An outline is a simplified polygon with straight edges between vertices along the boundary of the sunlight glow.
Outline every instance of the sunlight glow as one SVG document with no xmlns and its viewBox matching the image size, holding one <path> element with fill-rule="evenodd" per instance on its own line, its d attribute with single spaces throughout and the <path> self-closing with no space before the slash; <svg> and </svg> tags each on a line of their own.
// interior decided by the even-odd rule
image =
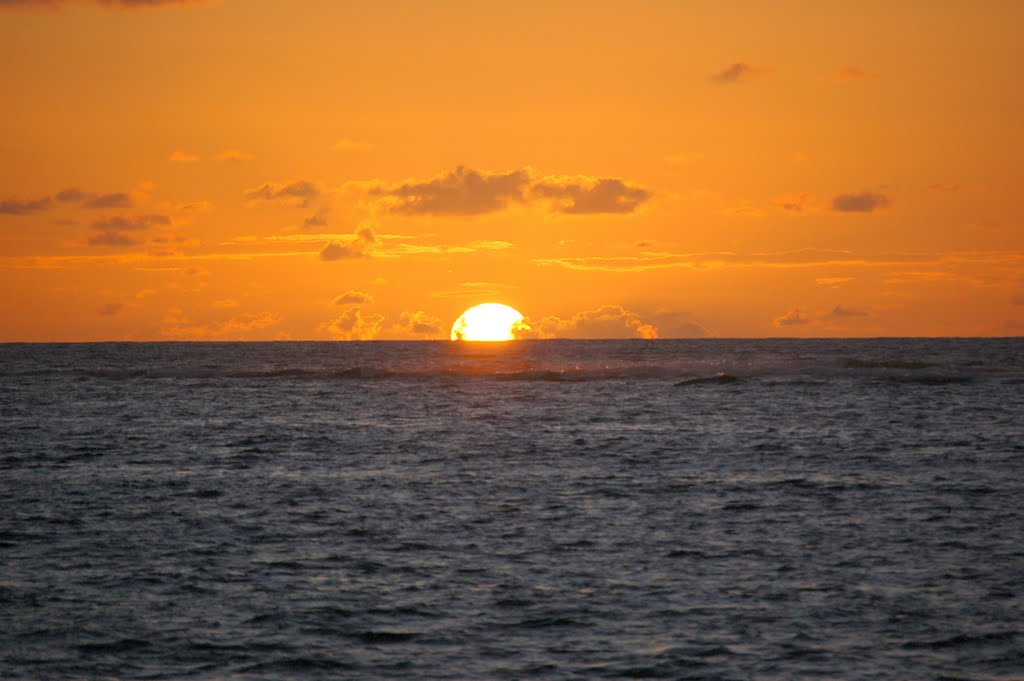
<svg viewBox="0 0 1024 681">
<path fill-rule="evenodd" d="M 503 341 L 514 340 L 519 332 L 527 331 L 531 328 L 526 324 L 523 315 L 510 306 L 496 303 L 485 303 L 473 307 L 465 311 L 454 323 L 451 332 L 451 340 L 482 341 Z"/>
</svg>

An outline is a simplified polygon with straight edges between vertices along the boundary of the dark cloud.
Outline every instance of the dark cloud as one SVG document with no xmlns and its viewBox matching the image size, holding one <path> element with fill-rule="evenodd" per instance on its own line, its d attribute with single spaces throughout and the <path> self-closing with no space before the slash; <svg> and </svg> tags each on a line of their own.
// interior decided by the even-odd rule
<svg viewBox="0 0 1024 681">
<path fill-rule="evenodd" d="M 525 203 L 533 201 L 548 201 L 556 212 L 576 214 L 605 213 L 629 213 L 651 196 L 650 191 L 615 178 L 575 177 L 547 177 L 534 180 L 527 169 L 496 173 L 472 170 L 460 166 L 454 171 L 425 182 L 412 182 L 391 186 L 377 186 L 370 190 L 370 195 L 381 197 L 381 204 L 392 212 L 407 214 L 446 215 L 476 215 L 502 210 L 512 203 Z"/>
<path fill-rule="evenodd" d="M 535 196 L 547 199 L 553 199 L 555 211 L 572 214 L 611 213 L 630 213 L 651 196 L 650 192 L 640 187 L 628 185 L 620 179 L 610 178 L 601 178 L 591 182 L 585 182 L 547 178 L 534 185 L 532 191 Z"/>
<path fill-rule="evenodd" d="M 83 204 L 84 208 L 98 209 L 121 208 L 130 208 L 133 204 L 132 198 L 129 194 L 121 192 L 98 195 L 87 200 Z"/>
<path fill-rule="evenodd" d="M 760 70 L 746 63 L 738 62 L 727 67 L 721 71 L 711 76 L 711 80 L 715 83 L 720 84 L 727 84 L 736 82 L 740 80 L 757 76 L 760 72 Z"/>
<path fill-rule="evenodd" d="M 1018 293 L 1011 296 L 1010 303 L 1014 305 L 1019 305 L 1024 306 L 1024 293 Z"/>
<path fill-rule="evenodd" d="M 366 304 L 373 303 L 374 301 L 373 297 L 369 294 L 356 290 L 349 290 L 335 298 L 333 302 L 336 305 Z"/>
<path fill-rule="evenodd" d="M 123 308 L 123 304 L 112 302 L 111 303 L 107 303 L 101 306 L 98 312 L 102 316 L 112 316 L 118 314 Z"/>
<path fill-rule="evenodd" d="M 11 199 L 0 201 L 0 214 L 9 215 L 23 215 L 41 211 L 49 208 L 52 204 L 52 199 L 49 197 L 41 197 L 43 198 L 25 200 Z"/>
<path fill-rule="evenodd" d="M 171 220 L 169 216 L 160 214 L 147 214 L 149 215 L 126 216 L 122 215 L 105 217 L 94 221 L 91 226 L 95 229 L 104 230 L 141 230 L 160 225 L 171 225 Z"/>
<path fill-rule="evenodd" d="M 253 201 L 273 201 L 278 200 L 294 202 L 299 202 L 302 206 L 306 206 L 314 199 L 320 195 L 320 188 L 316 183 L 306 180 L 300 180 L 284 184 L 266 183 L 260 187 L 246 190 L 243 195 L 246 200 Z"/>
<path fill-rule="evenodd" d="M 128 208 L 133 206 L 133 200 L 129 193 L 121 192 L 116 192 L 104 194 L 97 194 L 85 192 L 77 188 L 70 188 L 58 192 L 55 196 L 56 201 L 60 203 L 81 203 L 84 208 L 95 209 Z"/>
<path fill-rule="evenodd" d="M 500 210 L 513 201 L 521 202 L 530 179 L 527 170 L 517 170 L 504 173 L 488 173 L 472 170 L 459 166 L 456 170 L 426 182 L 411 182 L 387 188 L 379 187 L 371 189 L 370 194 L 387 198 L 386 203 L 391 211 L 406 214 L 460 215 L 474 215 Z"/>
<path fill-rule="evenodd" d="M 91 235 L 88 240 L 89 245 L 94 246 L 108 246 L 121 247 L 137 245 L 141 242 L 120 232 L 107 230 Z"/>
<path fill-rule="evenodd" d="M 839 303 L 829 314 L 830 317 L 860 317 L 867 316 L 868 312 L 855 308 L 845 307 Z"/>
<path fill-rule="evenodd" d="M 856 194 L 841 194 L 835 197 L 832 201 L 832 206 L 833 210 L 841 212 L 872 212 L 889 206 L 889 199 L 885 195 L 868 192 L 863 192 Z"/>
<path fill-rule="evenodd" d="M 812 320 L 803 309 L 797 308 L 792 308 L 784 314 L 774 319 L 772 323 L 775 327 L 802 325 L 810 323 Z"/>
<path fill-rule="evenodd" d="M 354 236 L 345 242 L 339 242 L 333 241 L 326 244 L 319 254 L 320 259 L 326 261 L 334 261 L 343 259 L 358 258 L 368 256 L 373 247 L 378 243 L 374 231 L 368 227 L 363 227 L 356 230 Z"/>
<path fill-rule="evenodd" d="M 412 312 L 402 311 L 397 327 L 406 332 L 413 335 L 436 336 L 442 333 L 442 323 L 440 319 L 421 311 Z"/>
<path fill-rule="evenodd" d="M 88 200 L 93 198 L 97 195 L 87 193 L 75 188 L 70 188 L 58 192 L 55 197 L 58 202 L 64 203 L 79 202 Z"/>
<path fill-rule="evenodd" d="M 328 219 L 329 209 L 324 207 L 317 210 L 315 214 L 304 219 L 303 224 L 304 228 L 328 226 Z"/>
</svg>

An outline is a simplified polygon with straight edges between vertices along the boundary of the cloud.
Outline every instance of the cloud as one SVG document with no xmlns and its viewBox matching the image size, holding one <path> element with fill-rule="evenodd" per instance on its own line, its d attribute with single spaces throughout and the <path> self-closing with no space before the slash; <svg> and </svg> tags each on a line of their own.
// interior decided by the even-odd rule
<svg viewBox="0 0 1024 681">
<path fill-rule="evenodd" d="M 337 151 L 355 151 L 368 149 L 372 147 L 371 144 L 346 138 L 342 138 L 333 145 L 333 149 Z"/>
<path fill-rule="evenodd" d="M 104 316 L 113 316 L 121 312 L 124 307 L 122 303 L 110 302 L 101 306 L 98 311 L 99 315 Z"/>
<path fill-rule="evenodd" d="M 929 190 L 945 193 L 955 193 L 961 191 L 961 186 L 957 183 L 934 183 L 927 186 Z"/>
<path fill-rule="evenodd" d="M 815 279 L 815 283 L 820 286 L 826 286 L 835 287 L 841 284 L 847 283 L 855 279 L 852 277 L 821 277 Z"/>
<path fill-rule="evenodd" d="M 88 238 L 88 244 L 92 246 L 109 246 L 120 247 L 137 245 L 142 242 L 117 231 L 103 231 L 92 235 Z"/>
<path fill-rule="evenodd" d="M 503 173 L 489 173 L 472 170 L 460 166 L 453 171 L 424 182 L 408 182 L 390 187 L 375 187 L 370 190 L 371 195 L 383 197 L 385 206 L 392 212 L 413 215 L 417 214 L 438 215 L 474 215 L 502 210 L 512 201 L 522 202 L 530 178 L 527 170 L 516 170 Z"/>
<path fill-rule="evenodd" d="M 841 194 L 835 197 L 832 201 L 832 209 L 839 212 L 857 212 L 866 213 L 885 208 L 889 205 L 889 199 L 885 195 L 868 192 L 863 192 L 856 194 Z"/>
<path fill-rule="evenodd" d="M 307 228 L 328 226 L 328 222 L 329 208 L 323 207 L 316 211 L 316 213 L 304 219 L 303 223 L 303 227 Z"/>
<path fill-rule="evenodd" d="M 1024 306 L 1024 293 L 1018 293 L 1011 296 L 1010 301 L 1011 305 L 1017 305 Z"/>
<path fill-rule="evenodd" d="M 232 339 L 241 339 L 253 331 L 258 331 L 280 323 L 280 317 L 267 311 L 260 314 L 251 313 L 243 314 L 223 321 L 206 324 L 192 321 L 180 307 L 170 307 L 164 317 L 160 331 L 163 336 L 179 340 Z"/>
<path fill-rule="evenodd" d="M 640 187 L 628 185 L 620 179 L 610 178 L 545 178 L 532 187 L 532 194 L 542 198 L 554 200 L 553 207 L 558 212 L 573 214 L 604 213 L 630 213 L 651 196 L 650 192 Z"/>
<path fill-rule="evenodd" d="M 802 308 L 792 308 L 784 314 L 774 319 L 772 324 L 777 327 L 801 325 L 809 324 L 812 320 Z"/>
<path fill-rule="evenodd" d="M 0 202 L 0 215 L 24 215 L 41 211 L 49 208 L 52 204 L 52 199 L 49 197 L 43 197 L 36 199 L 21 200 L 15 199 L 7 199 Z"/>
<path fill-rule="evenodd" d="M 121 215 L 111 216 L 95 220 L 92 224 L 93 229 L 108 230 L 143 230 L 155 226 L 172 224 L 169 216 L 161 214 L 136 215 L 138 216 Z"/>
<path fill-rule="evenodd" d="M 828 316 L 833 317 L 859 317 L 868 316 L 868 312 L 857 308 L 844 307 L 843 305 L 838 304 L 829 312 Z"/>
<path fill-rule="evenodd" d="M 567 319 L 551 316 L 542 319 L 539 323 L 531 324 L 533 330 L 529 335 L 544 338 L 640 338 L 651 339 L 660 337 L 657 327 L 642 320 L 638 314 L 618 305 L 605 305 L 593 310 L 578 313 Z"/>
<path fill-rule="evenodd" d="M 84 208 L 94 209 L 131 208 L 134 204 L 132 196 L 125 192 L 115 192 L 103 194 L 88 193 L 76 188 L 70 188 L 59 191 L 55 196 L 56 201 L 60 203 L 81 203 Z"/>
<path fill-rule="evenodd" d="M 229 299 L 224 299 L 214 300 L 211 304 L 212 309 L 229 309 L 238 307 L 238 303 L 236 300 L 228 298 Z"/>
<path fill-rule="evenodd" d="M 808 193 L 800 193 L 800 194 L 780 196 L 772 200 L 772 204 L 786 212 L 797 213 L 802 213 L 813 208 L 813 196 Z"/>
<path fill-rule="evenodd" d="M 305 180 L 300 180 L 282 184 L 274 183 L 266 183 L 259 187 L 246 190 L 243 195 L 246 200 L 254 202 L 259 201 L 284 201 L 299 204 L 305 207 L 314 199 L 320 195 L 320 188 L 316 183 Z"/>
<path fill-rule="evenodd" d="M 335 298 L 332 304 L 336 305 L 367 304 L 374 302 L 374 299 L 370 294 L 356 290 L 349 290 Z"/>
<path fill-rule="evenodd" d="M 77 4 L 85 5 L 90 4 L 112 9 L 132 9 L 151 8 L 192 5 L 202 4 L 208 0 L 0 0 L 0 9 L 51 9 L 55 10 L 65 6 Z"/>
<path fill-rule="evenodd" d="M 321 260 L 332 261 L 350 258 L 367 257 L 378 242 L 377 238 L 372 228 L 368 227 L 361 227 L 356 230 L 353 236 L 346 242 L 331 241 L 321 250 L 319 256 Z"/>
<path fill-rule="evenodd" d="M 746 63 L 740 62 L 732 64 L 721 71 L 711 76 L 711 80 L 717 84 L 728 84 L 757 77 L 763 74 L 766 70 L 758 68 Z"/>
<path fill-rule="evenodd" d="M 349 307 L 343 311 L 341 315 L 322 327 L 336 340 L 370 340 L 376 338 L 380 331 L 384 319 L 382 315 L 376 313 L 364 314 L 359 307 Z"/>
<path fill-rule="evenodd" d="M 168 158 L 169 161 L 179 163 L 194 163 L 199 161 L 201 157 L 181 150 L 175 150 Z"/>
<path fill-rule="evenodd" d="M 832 79 L 838 82 L 854 82 L 877 79 L 881 77 L 879 74 L 866 71 L 854 66 L 845 66 L 836 70 L 832 75 Z"/>
<path fill-rule="evenodd" d="M 478 215 L 503 210 L 513 203 L 548 202 L 554 212 L 576 214 L 601 213 L 629 213 L 652 195 L 647 189 L 627 183 L 620 179 L 583 176 L 552 176 L 534 179 L 527 168 L 494 173 L 469 169 L 459 165 L 455 170 L 426 181 L 412 181 L 390 186 L 378 185 L 371 188 L 368 194 L 379 198 L 379 204 L 390 212 L 411 215 Z"/>
<path fill-rule="evenodd" d="M 221 152 L 216 156 L 216 160 L 224 162 L 240 162 L 253 160 L 256 156 L 254 154 L 242 151 L 232 149 L 228 149 Z"/>
<path fill-rule="evenodd" d="M 412 335 L 423 336 L 437 336 L 442 334 L 443 325 L 440 319 L 421 311 L 417 311 L 413 312 L 403 311 L 400 316 L 399 322 L 396 324 L 396 328 Z"/>
<path fill-rule="evenodd" d="M 111 193 L 91 196 L 84 198 L 83 207 L 93 209 L 128 208 L 133 207 L 133 202 L 132 198 L 129 194 L 121 192 Z"/>
<path fill-rule="evenodd" d="M 157 225 L 171 225 L 171 220 L 169 216 L 160 214 L 150 214 L 136 216 L 122 215 L 109 216 L 95 220 L 92 224 L 92 228 L 99 231 L 89 237 L 88 244 L 92 246 L 104 246 L 123 247 L 137 245 L 142 241 L 125 234 L 124 232 L 145 230 Z"/>
</svg>

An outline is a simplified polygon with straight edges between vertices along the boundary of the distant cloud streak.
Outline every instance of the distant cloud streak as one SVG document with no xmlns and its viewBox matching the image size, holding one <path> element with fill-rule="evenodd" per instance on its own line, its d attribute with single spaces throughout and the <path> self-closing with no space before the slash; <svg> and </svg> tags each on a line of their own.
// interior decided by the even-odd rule
<svg viewBox="0 0 1024 681">
<path fill-rule="evenodd" d="M 0 215 L 24 215 L 38 212 L 48 209 L 52 204 L 52 199 L 49 197 L 40 197 L 42 198 L 25 200 L 11 199 L 0 201 Z"/>
<path fill-rule="evenodd" d="M 306 206 L 321 193 L 319 186 L 315 183 L 307 180 L 300 180 L 287 183 L 266 183 L 259 187 L 246 190 L 243 194 L 244 198 L 249 201 L 284 201 L 296 203 Z"/>
<path fill-rule="evenodd" d="M 764 70 L 742 62 L 738 62 L 732 64 L 721 71 L 711 76 L 712 83 L 721 84 L 729 84 L 748 79 L 754 78 L 764 73 Z"/>
<path fill-rule="evenodd" d="M 870 213 L 888 207 L 890 201 L 885 195 L 868 192 L 864 192 L 856 194 L 841 194 L 835 197 L 832 201 L 832 209 L 839 212 Z"/>
<path fill-rule="evenodd" d="M 94 5 L 111 9 L 135 9 L 193 5 L 202 4 L 208 0 L 0 0 L 0 9 L 47 9 L 56 10 L 68 5 Z"/>
</svg>

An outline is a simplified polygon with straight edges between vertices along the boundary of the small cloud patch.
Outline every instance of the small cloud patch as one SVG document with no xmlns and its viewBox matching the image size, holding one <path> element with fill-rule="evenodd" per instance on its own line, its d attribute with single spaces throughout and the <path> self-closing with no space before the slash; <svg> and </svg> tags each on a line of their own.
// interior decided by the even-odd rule
<svg viewBox="0 0 1024 681">
<path fill-rule="evenodd" d="M 177 163 L 197 163 L 201 158 L 197 155 L 180 150 L 175 150 L 168 158 L 169 161 Z"/>
<path fill-rule="evenodd" d="M 869 213 L 888 207 L 890 203 L 888 197 L 882 194 L 867 192 L 863 192 L 855 194 L 841 194 L 835 197 L 832 201 L 832 209 L 839 212 L 858 213 Z"/>
<path fill-rule="evenodd" d="M 777 327 L 803 325 L 811 323 L 811 318 L 807 315 L 806 311 L 801 308 L 793 308 L 782 315 L 774 319 L 772 323 Z"/>
<path fill-rule="evenodd" d="M 348 305 L 369 304 L 374 302 L 374 298 L 370 294 L 356 290 L 350 290 L 334 298 L 333 305 Z"/>
<path fill-rule="evenodd" d="M 247 190 L 243 194 L 244 198 L 249 202 L 280 201 L 291 203 L 296 203 L 305 207 L 321 193 L 319 186 L 314 182 L 306 180 L 300 180 L 287 183 L 266 183 L 261 186 Z"/>
<path fill-rule="evenodd" d="M 17 199 L 9 199 L 0 201 L 0 214 L 5 215 L 15 215 L 19 216 L 39 212 L 45 210 L 52 205 L 52 200 L 49 196 L 36 199 L 21 200 Z"/>
<path fill-rule="evenodd" d="M 372 228 L 368 227 L 361 227 L 356 230 L 353 236 L 344 242 L 332 241 L 325 245 L 319 255 L 320 259 L 326 261 L 333 261 L 345 259 L 365 257 L 369 256 L 371 251 L 377 244 L 378 240 Z"/>
<path fill-rule="evenodd" d="M 765 70 L 753 66 L 747 63 L 741 62 L 737 62 L 732 64 L 715 74 L 711 76 L 712 83 L 721 85 L 735 83 L 744 80 L 755 78 L 763 74 Z"/>
</svg>

